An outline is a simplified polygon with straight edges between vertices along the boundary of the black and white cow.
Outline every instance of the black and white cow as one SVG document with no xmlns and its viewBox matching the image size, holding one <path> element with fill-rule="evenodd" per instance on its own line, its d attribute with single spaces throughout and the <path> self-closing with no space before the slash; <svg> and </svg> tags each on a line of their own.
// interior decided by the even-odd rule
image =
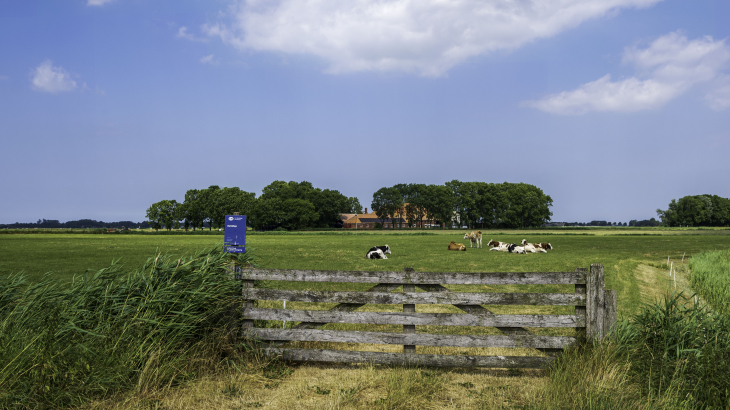
<svg viewBox="0 0 730 410">
<path fill-rule="evenodd" d="M 387 259 L 386 253 L 389 254 L 391 253 L 390 249 L 388 245 L 384 245 L 386 246 L 375 246 L 370 249 L 366 254 L 366 258 L 371 259 Z"/>
<path fill-rule="evenodd" d="M 391 254 L 390 248 L 387 244 L 383 246 L 375 246 L 369 250 L 373 251 L 375 248 L 379 249 L 385 254 Z"/>
<path fill-rule="evenodd" d="M 371 250 L 366 254 L 366 258 L 371 259 L 387 259 L 387 257 L 380 249 L 376 248 L 374 249 L 376 250 Z"/>
<path fill-rule="evenodd" d="M 525 248 L 522 246 L 515 246 L 517 245 L 513 243 L 508 246 L 508 251 L 511 253 L 526 254 Z"/>
<path fill-rule="evenodd" d="M 508 251 L 509 243 L 491 240 L 487 243 L 489 247 L 493 247 L 489 250 L 498 251 Z"/>
</svg>

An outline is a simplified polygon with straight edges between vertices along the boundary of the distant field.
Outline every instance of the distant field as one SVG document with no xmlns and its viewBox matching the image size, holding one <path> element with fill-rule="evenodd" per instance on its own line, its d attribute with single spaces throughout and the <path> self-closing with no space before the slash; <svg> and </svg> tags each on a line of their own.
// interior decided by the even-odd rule
<svg viewBox="0 0 730 410">
<path fill-rule="evenodd" d="M 342 270 L 400 270 L 408 266 L 420 271 L 565 271 L 601 262 L 606 268 L 606 286 L 619 291 L 619 310 L 634 311 L 646 297 L 656 295 L 656 287 L 665 288 L 666 283 L 658 283 L 648 270 L 663 268 L 668 256 L 676 263 L 704 250 L 730 249 L 730 230 L 654 230 L 592 229 L 588 231 L 484 231 L 484 244 L 491 238 L 502 241 L 517 242 L 524 238 L 531 242 L 551 242 L 555 249 L 547 254 L 518 255 L 481 249 L 469 249 L 465 252 L 446 251 L 448 241 L 464 242 L 463 231 L 410 231 L 321 232 L 274 235 L 250 234 L 247 247 L 256 253 L 261 267 Z M 144 235 L 17 234 L 0 236 L 0 276 L 24 270 L 31 280 L 38 280 L 46 271 L 60 282 L 71 282 L 73 275 L 82 275 L 87 269 L 98 270 L 118 259 L 129 269 L 139 266 L 156 252 L 183 255 L 204 247 L 220 245 L 222 236 Z M 363 257 L 370 246 L 387 244 L 391 246 L 393 253 L 388 260 L 368 260 Z"/>
</svg>

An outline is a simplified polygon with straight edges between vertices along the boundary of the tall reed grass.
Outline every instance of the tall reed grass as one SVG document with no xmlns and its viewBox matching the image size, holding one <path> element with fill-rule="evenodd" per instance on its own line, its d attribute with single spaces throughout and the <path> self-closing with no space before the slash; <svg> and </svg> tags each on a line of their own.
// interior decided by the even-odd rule
<svg viewBox="0 0 730 410">
<path fill-rule="evenodd" d="M 108 267 L 75 279 L 71 286 L 59 286 L 48 276 L 38 283 L 28 284 L 21 273 L 0 279 L 0 408 L 53 408 L 77 405 L 91 399 L 107 397 L 129 390 L 145 391 L 178 384 L 195 377 L 215 360 L 235 321 L 234 310 L 240 293 L 240 283 L 227 277 L 232 255 L 222 253 L 220 245 L 183 258 L 157 254 L 136 270 L 124 271 L 123 266 L 113 263 Z M 237 257 L 240 263 L 250 263 L 251 255 L 245 254 Z"/>
<path fill-rule="evenodd" d="M 689 261 L 689 266 L 691 270 L 691 284 L 693 289 L 706 301 L 715 309 L 726 314 L 730 314 L 730 250 L 722 250 L 720 251 L 706 251 L 692 256 Z"/>
<path fill-rule="evenodd" d="M 727 316 L 693 303 L 681 294 L 668 293 L 661 302 L 646 306 L 642 311 L 629 319 L 619 321 L 610 339 L 600 344 L 579 346 L 566 352 L 557 360 L 550 373 L 550 387 L 547 391 L 544 408 L 591 408 L 595 409 L 624 408 L 650 409 L 659 408 L 693 409 L 726 408 L 730 407 L 730 321 Z"/>
</svg>

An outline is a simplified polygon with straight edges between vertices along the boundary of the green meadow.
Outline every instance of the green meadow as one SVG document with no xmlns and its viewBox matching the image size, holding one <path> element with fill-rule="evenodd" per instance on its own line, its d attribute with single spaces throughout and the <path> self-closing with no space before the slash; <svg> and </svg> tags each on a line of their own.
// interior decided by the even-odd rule
<svg viewBox="0 0 730 410">
<path fill-rule="evenodd" d="M 569 271 L 601 262 L 605 268 L 606 288 L 617 289 L 619 296 L 619 310 L 624 313 L 635 312 L 641 304 L 653 300 L 655 294 L 663 292 L 670 282 L 651 270 L 668 269 L 667 258 L 676 265 L 686 265 L 689 257 L 702 251 L 730 249 L 730 230 L 700 230 L 664 229 L 644 230 L 614 229 L 529 231 L 483 231 L 484 249 L 469 248 L 469 243 L 463 239 L 464 230 L 398 231 L 251 233 L 247 239 L 247 248 L 256 256 L 259 267 L 335 270 L 401 270 L 405 267 L 412 267 L 418 271 L 449 271 L 472 272 L 507 271 Z M 112 261 L 117 261 L 130 269 L 139 266 L 154 254 L 187 255 L 203 248 L 222 244 L 222 236 L 192 235 L 153 235 L 14 234 L 0 236 L 0 276 L 23 271 L 31 282 L 38 281 L 45 275 L 60 283 L 70 283 L 74 277 L 109 266 Z M 487 250 L 486 244 L 490 239 L 517 243 L 523 239 L 533 242 L 550 242 L 555 249 L 547 253 L 520 255 Z M 387 260 L 369 260 L 363 256 L 371 246 L 388 244 L 393 252 Z M 468 247 L 465 252 L 447 251 L 449 241 L 464 243 Z"/>
<path fill-rule="evenodd" d="M 293 365 L 261 356 L 230 329 L 232 305 L 238 307 L 239 284 L 219 279 L 226 274 L 231 256 L 220 254 L 222 235 L 0 234 L 0 347 L 0 407 L 36 408 L 73 407 L 104 409 L 170 408 L 375 409 L 472 408 L 582 409 L 587 408 L 721 408 L 730 403 L 729 318 L 667 291 L 693 292 L 690 282 L 710 304 L 727 295 L 727 251 L 730 247 L 730 230 L 664 229 L 644 230 L 624 229 L 484 231 L 484 243 L 491 239 L 507 242 L 550 242 L 555 248 L 547 253 L 519 255 L 467 247 L 465 252 L 447 251 L 449 241 L 463 242 L 464 230 L 252 233 L 248 238 L 249 255 L 259 267 L 340 270 L 397 270 L 481 272 L 498 271 L 569 271 L 598 262 L 605 266 L 606 288 L 617 289 L 620 319 L 613 338 L 598 345 L 580 345 L 565 352 L 550 370 L 442 369 L 312 363 Z M 530 349 L 418 347 L 417 353 L 508 355 L 535 355 Z M 573 292 L 573 286 L 513 286 L 448 286 L 456 291 L 487 292 Z M 257 286 L 275 287 L 360 290 L 365 284 L 261 282 Z M 359 344 L 336 347 L 322 342 L 292 342 L 291 347 L 330 348 L 397 352 L 401 347 Z M 571 313 L 569 307 L 489 306 L 496 313 Z M 493 333 L 493 329 L 422 326 L 419 333 Z M 393 250 L 388 260 L 368 260 L 363 256 L 371 246 L 386 244 Z M 572 329 L 531 329 L 540 334 L 572 334 Z M 367 305 L 362 310 L 398 310 L 399 306 Z M 351 330 L 401 331 L 400 327 L 364 329 L 355 326 Z M 278 307 L 279 301 L 259 301 L 259 307 Z M 349 329 L 354 325 L 330 324 L 327 329 Z M 434 307 L 418 304 L 417 312 L 431 312 Z M 282 322 L 270 321 L 258 325 L 280 327 Z M 677 274 L 670 278 L 668 259 Z M 291 302 L 289 309 L 307 308 Z M 27 275 L 24 284 L 15 273 Z"/>
</svg>

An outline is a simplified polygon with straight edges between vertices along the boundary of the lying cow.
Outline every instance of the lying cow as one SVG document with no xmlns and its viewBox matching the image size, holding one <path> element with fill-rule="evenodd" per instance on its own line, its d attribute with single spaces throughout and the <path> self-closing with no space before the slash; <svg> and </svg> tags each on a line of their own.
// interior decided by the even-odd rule
<svg viewBox="0 0 730 410">
<path fill-rule="evenodd" d="M 524 247 L 527 252 L 535 253 L 538 252 L 547 253 L 547 251 L 539 246 L 540 244 L 527 243 L 527 242 L 524 238 L 521 243 Z"/>
<path fill-rule="evenodd" d="M 481 231 L 475 231 L 477 232 L 465 233 L 464 239 L 469 239 L 470 241 L 470 248 L 474 246 L 476 244 L 477 249 L 478 248 L 482 248 L 482 235 Z"/>
<path fill-rule="evenodd" d="M 447 248 L 447 250 L 461 251 L 465 251 L 466 249 L 465 245 L 464 245 L 460 243 L 456 243 L 453 241 L 451 241 Z"/>
<path fill-rule="evenodd" d="M 516 246 L 516 244 L 510 244 L 508 247 L 508 251 L 511 253 L 526 254 L 526 252 L 525 247 L 521 246 Z"/>
<path fill-rule="evenodd" d="M 374 247 L 370 249 L 366 255 L 366 258 L 371 259 L 387 259 L 387 255 L 386 257 L 382 250 L 377 247 Z"/>
<path fill-rule="evenodd" d="M 488 246 L 492 248 L 489 250 L 500 251 L 508 251 L 509 243 L 491 240 L 488 242 Z"/>
<path fill-rule="evenodd" d="M 522 245 L 526 247 L 526 249 L 531 246 L 536 250 L 531 252 L 533 252 L 533 253 L 537 251 L 547 253 L 547 250 L 552 250 L 553 248 L 551 244 L 549 243 L 527 243 L 526 239 L 523 239 L 521 243 Z"/>
<path fill-rule="evenodd" d="M 372 247 L 369 251 L 373 251 L 377 249 L 379 249 L 385 254 L 391 254 L 391 252 L 389 247 L 387 244 L 383 246 L 376 246 Z"/>
</svg>

